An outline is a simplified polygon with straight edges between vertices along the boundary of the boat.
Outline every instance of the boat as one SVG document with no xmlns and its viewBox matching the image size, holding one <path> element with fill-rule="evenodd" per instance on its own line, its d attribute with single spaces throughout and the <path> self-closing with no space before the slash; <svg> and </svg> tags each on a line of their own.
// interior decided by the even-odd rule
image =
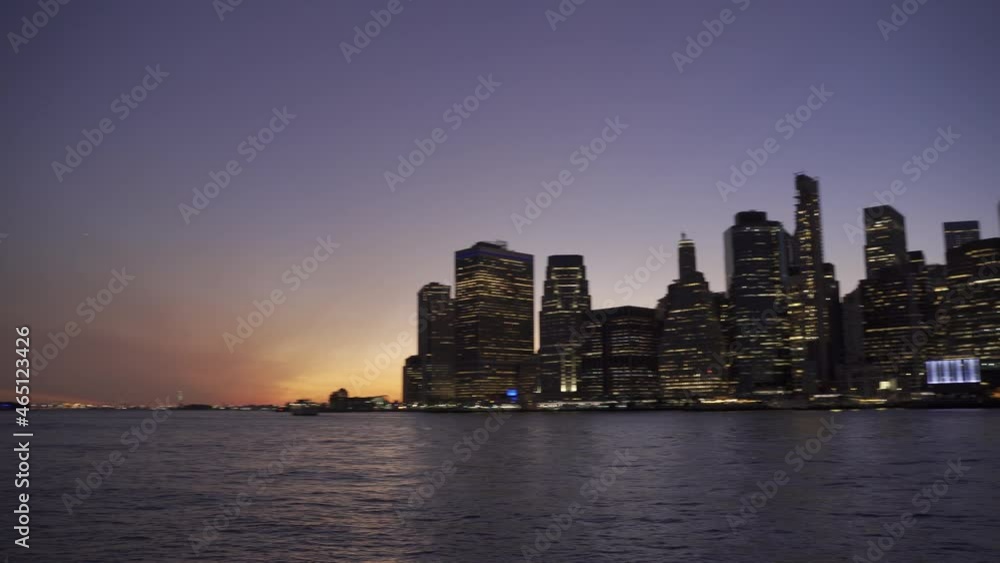
<svg viewBox="0 0 1000 563">
<path fill-rule="evenodd" d="M 319 412 L 320 405 L 312 402 L 308 399 L 298 399 L 300 400 L 288 404 L 288 411 L 294 416 L 316 416 Z"/>
</svg>

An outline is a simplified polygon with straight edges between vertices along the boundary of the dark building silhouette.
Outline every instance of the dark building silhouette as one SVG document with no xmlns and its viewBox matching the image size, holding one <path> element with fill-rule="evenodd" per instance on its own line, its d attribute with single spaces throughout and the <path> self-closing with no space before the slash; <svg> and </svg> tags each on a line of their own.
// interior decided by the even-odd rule
<svg viewBox="0 0 1000 563">
<path fill-rule="evenodd" d="M 945 222 L 943 226 L 945 241 L 945 252 L 958 248 L 967 243 L 980 240 L 980 230 L 978 221 L 958 221 L 954 222 Z"/>
<path fill-rule="evenodd" d="M 734 225 L 725 232 L 726 273 L 728 282 L 729 315 L 727 332 L 730 344 L 727 355 L 730 361 L 731 376 L 737 381 L 740 393 L 783 391 L 790 382 L 790 358 L 788 345 L 787 300 L 788 236 L 780 222 L 768 220 L 765 211 L 744 211 L 736 215 Z"/>
<path fill-rule="evenodd" d="M 678 245 L 679 278 L 669 286 L 666 297 L 659 302 L 663 322 L 658 365 L 661 393 L 667 397 L 712 396 L 727 394 L 732 390 L 726 376 L 724 362 L 719 361 L 724 351 L 723 332 L 717 295 L 711 292 L 703 274 L 696 270 L 695 244 L 683 234 Z"/>
<path fill-rule="evenodd" d="M 520 361 L 516 366 L 517 372 L 515 383 L 515 387 L 517 391 L 517 396 L 511 396 L 508 391 L 507 402 L 518 403 L 525 405 L 530 405 L 536 402 L 540 397 L 542 385 L 542 369 L 541 356 L 534 354 Z"/>
<path fill-rule="evenodd" d="M 827 381 L 821 381 L 820 390 L 844 392 L 844 380 L 841 371 L 844 364 L 844 346 L 843 306 L 840 295 L 840 286 L 836 276 L 836 270 L 833 263 L 823 263 L 826 318 L 828 323 L 827 340 Z"/>
<path fill-rule="evenodd" d="M 390 404 L 386 396 L 360 397 L 350 397 L 348 392 L 345 388 L 341 388 L 331 394 L 329 398 L 329 410 L 337 412 L 348 412 L 357 411 L 364 412 L 378 410 L 384 410 L 390 408 Z"/>
<path fill-rule="evenodd" d="M 455 398 L 455 353 L 454 330 L 454 303 L 452 299 L 450 286 L 438 283 L 429 283 L 421 288 L 418 293 L 418 356 L 420 360 L 425 399 L 430 402 L 445 402 Z"/>
<path fill-rule="evenodd" d="M 591 311 L 584 332 L 586 336 L 581 348 L 582 362 L 581 386 L 579 396 L 584 399 L 610 399 L 624 401 L 656 399 L 660 392 L 659 380 L 657 372 L 657 358 L 660 329 L 655 309 L 629 306 Z"/>
<path fill-rule="evenodd" d="M 534 354 L 533 255 L 510 251 L 505 242 L 480 242 L 467 249 L 457 251 L 455 255 L 455 278 L 456 282 L 455 311 L 456 398 L 462 401 L 503 400 L 508 390 L 516 389 L 520 363 Z"/>
<path fill-rule="evenodd" d="M 403 372 L 403 385 L 402 390 L 403 398 L 403 402 L 407 404 L 418 403 L 425 403 L 427 400 L 427 394 L 424 382 L 424 373 L 422 367 L 422 362 L 419 356 L 415 355 L 408 357 L 405 361 Z"/>
<path fill-rule="evenodd" d="M 582 344 L 581 332 L 591 305 L 589 289 L 583 257 L 578 255 L 553 255 L 548 258 L 539 322 L 540 332 L 540 342 L 541 382 L 538 390 L 545 398 L 555 398 L 576 393 L 579 387 L 580 363 L 579 348 Z"/>
<path fill-rule="evenodd" d="M 842 326 L 844 356 L 842 372 L 843 377 L 842 392 L 857 393 L 868 395 L 874 394 L 875 382 L 866 380 L 864 348 L 864 325 L 862 297 L 863 288 L 859 283 L 859 287 L 845 295 L 842 302 Z"/>
</svg>

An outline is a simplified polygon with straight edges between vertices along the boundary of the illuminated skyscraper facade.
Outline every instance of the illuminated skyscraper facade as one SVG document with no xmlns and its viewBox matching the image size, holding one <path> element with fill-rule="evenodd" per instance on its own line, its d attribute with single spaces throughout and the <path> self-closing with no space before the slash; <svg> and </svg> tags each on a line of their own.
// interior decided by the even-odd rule
<svg viewBox="0 0 1000 563">
<path fill-rule="evenodd" d="M 795 216 L 794 261 L 790 283 L 788 316 L 790 333 L 789 342 L 792 372 L 792 385 L 794 390 L 814 393 L 821 388 L 825 389 L 831 386 L 830 367 L 830 321 L 826 302 L 825 277 L 823 268 L 822 234 L 818 180 L 799 173 L 795 178 L 795 185 L 797 201 Z"/>
<path fill-rule="evenodd" d="M 887 382 L 895 382 L 895 387 L 904 391 L 918 390 L 922 384 L 923 363 L 920 356 L 926 353 L 926 343 L 913 343 L 913 336 L 920 328 L 925 310 L 922 304 L 918 264 L 911 265 L 906 248 L 906 239 L 903 216 L 890 206 L 878 206 L 864 209 L 866 228 L 866 279 L 861 282 L 865 363 L 872 367 L 884 387 Z"/>
<path fill-rule="evenodd" d="M 427 399 L 432 402 L 440 402 L 455 399 L 455 353 L 454 330 L 454 305 L 451 295 L 451 287 L 440 283 L 431 283 L 422 287 L 418 293 L 418 352 L 423 372 L 423 383 Z"/>
<path fill-rule="evenodd" d="M 583 257 L 578 255 L 553 255 L 548 258 L 539 322 L 540 332 L 541 394 L 548 399 L 576 394 L 580 384 L 580 357 L 578 352 L 582 342 L 582 329 L 591 306 L 591 300 Z"/>
<path fill-rule="evenodd" d="M 534 354 L 533 256 L 509 250 L 505 242 L 480 242 L 455 254 L 455 276 L 456 284 L 455 307 L 456 398 L 465 402 L 483 400 L 503 400 L 508 390 L 517 388 L 519 365 Z"/>
<path fill-rule="evenodd" d="M 662 395 L 666 397 L 711 396 L 726 394 L 732 390 L 725 373 L 724 363 L 719 361 L 724 349 L 724 341 L 717 296 L 711 292 L 703 274 L 696 270 L 694 242 L 683 235 L 678 245 L 679 278 L 669 286 L 667 295 L 661 302 L 663 320 L 658 367 Z"/>
<path fill-rule="evenodd" d="M 904 217 L 891 206 L 883 205 L 864 209 L 865 233 L 866 240 L 865 251 L 866 278 L 871 279 L 875 277 L 880 270 L 896 268 L 904 265 L 907 260 L 907 249 Z"/>
<path fill-rule="evenodd" d="M 743 393 L 784 391 L 790 383 L 790 356 L 788 347 L 787 298 L 787 281 L 788 248 L 787 235 L 780 222 L 768 220 L 765 212 L 745 211 L 737 214 L 734 225 L 725 232 L 726 271 L 730 304 L 728 334 L 731 377 L 737 382 L 739 391 Z"/>
<path fill-rule="evenodd" d="M 1000 367 L 1000 237 L 969 242 L 948 252 L 948 268 L 947 291 L 940 304 L 938 317 L 943 323 L 941 357 L 945 359 L 968 358 L 979 358 L 982 364 Z"/>
</svg>

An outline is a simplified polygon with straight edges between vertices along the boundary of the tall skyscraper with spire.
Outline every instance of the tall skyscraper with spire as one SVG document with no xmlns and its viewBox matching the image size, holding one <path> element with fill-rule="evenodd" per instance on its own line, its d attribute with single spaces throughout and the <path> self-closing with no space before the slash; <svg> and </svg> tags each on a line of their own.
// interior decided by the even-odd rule
<svg viewBox="0 0 1000 563">
<path fill-rule="evenodd" d="M 539 322 L 540 331 L 541 393 L 547 399 L 577 394 L 580 383 L 580 360 L 579 349 L 583 339 L 583 326 L 591 306 L 591 300 L 583 257 L 578 255 L 553 255 L 548 258 Z"/>
<path fill-rule="evenodd" d="M 795 216 L 794 257 L 790 279 L 789 311 L 790 347 L 792 367 L 792 382 L 794 390 L 810 393 L 831 387 L 830 368 L 830 327 L 823 265 L 822 232 L 818 180 L 803 174 L 796 174 L 795 187 L 797 200 Z"/>
<path fill-rule="evenodd" d="M 457 251 L 455 255 L 456 294 L 455 299 L 456 397 L 460 401 L 502 400 L 507 392 L 517 389 L 521 366 L 534 355 L 534 296 L 533 255 L 508 250 L 506 242 L 478 242 L 469 248 Z"/>
<path fill-rule="evenodd" d="M 682 233 L 678 246 L 679 277 L 668 288 L 667 296 L 660 302 L 663 325 L 661 335 L 658 368 L 662 395 L 669 397 L 710 396 L 727 394 L 732 390 L 725 373 L 725 361 L 721 360 L 724 349 L 724 342 L 717 297 L 711 292 L 703 274 L 696 269 L 695 244 Z"/>
<path fill-rule="evenodd" d="M 679 268 L 678 279 L 686 279 L 698 273 L 697 266 L 695 246 L 694 241 L 687 238 L 685 233 L 681 233 L 681 238 L 678 244 L 678 262 Z"/>
</svg>

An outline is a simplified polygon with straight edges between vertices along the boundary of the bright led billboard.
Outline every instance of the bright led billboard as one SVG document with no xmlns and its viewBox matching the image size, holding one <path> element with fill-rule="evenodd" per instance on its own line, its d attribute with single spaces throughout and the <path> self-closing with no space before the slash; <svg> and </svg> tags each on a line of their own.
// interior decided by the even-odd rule
<svg viewBox="0 0 1000 563">
<path fill-rule="evenodd" d="M 927 382 L 931 384 L 981 383 L 980 362 L 979 358 L 965 358 L 967 359 L 935 360 L 926 362 Z"/>
</svg>

